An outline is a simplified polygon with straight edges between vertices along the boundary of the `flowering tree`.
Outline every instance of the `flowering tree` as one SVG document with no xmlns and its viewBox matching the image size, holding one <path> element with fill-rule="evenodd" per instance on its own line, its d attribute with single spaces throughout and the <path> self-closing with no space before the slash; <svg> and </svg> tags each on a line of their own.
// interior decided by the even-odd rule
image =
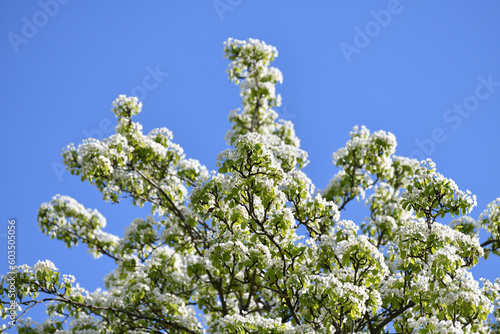
<svg viewBox="0 0 500 334">
<path fill-rule="evenodd" d="M 280 120 L 273 108 L 281 105 L 281 97 L 275 93 L 275 84 L 282 81 L 281 72 L 269 64 L 278 55 L 275 48 L 257 40 L 242 41 L 230 39 L 225 44 L 225 56 L 230 60 L 229 79 L 241 88 L 242 108 L 230 113 L 231 129 L 226 136 L 230 148 L 218 155 L 218 171 L 210 172 L 196 160 L 187 159 L 167 128 L 156 129 L 145 135 L 140 124 L 133 121 L 143 106 L 135 97 L 118 96 L 112 109 L 118 120 L 115 134 L 103 140 L 88 139 L 76 148 L 70 144 L 62 154 L 67 170 L 98 187 L 106 201 L 116 203 L 125 197 L 131 198 L 134 205 L 151 205 L 151 216 L 131 221 L 122 238 L 105 232 L 106 220 L 98 211 L 86 208 L 70 197 L 57 195 L 39 208 L 38 220 L 42 233 L 65 242 L 68 247 L 84 243 L 94 257 L 106 256 L 115 260 L 116 268 L 104 278 L 106 290 L 90 292 L 79 286 L 72 275 L 62 275 L 50 260 L 39 262 L 32 267 L 23 264 L 2 278 L 2 318 L 6 318 L 14 313 L 21 333 L 386 333 L 391 327 L 402 333 L 498 333 L 500 281 L 475 280 L 470 271 L 481 256 L 500 255 L 500 198 L 488 205 L 477 221 L 467 215 L 476 204 L 476 197 L 436 171 L 435 164 L 429 160 L 420 162 L 395 155 L 396 141 L 394 134 L 354 127 L 346 146 L 333 154 L 333 162 L 339 170 L 323 191 L 317 191 L 302 169 L 308 162 L 291 122 Z M 354 199 L 365 201 L 371 215 L 359 225 L 341 218 L 342 213 Z M 46 300 L 49 319 L 38 325 L 24 316 L 27 309 Z M 481 244 L 477 234 L 484 227 L 490 236 Z M 441 222 L 446 216 L 456 217 L 448 226 Z M 10 307 L 18 303 L 21 307 L 17 312 Z"/>
</svg>

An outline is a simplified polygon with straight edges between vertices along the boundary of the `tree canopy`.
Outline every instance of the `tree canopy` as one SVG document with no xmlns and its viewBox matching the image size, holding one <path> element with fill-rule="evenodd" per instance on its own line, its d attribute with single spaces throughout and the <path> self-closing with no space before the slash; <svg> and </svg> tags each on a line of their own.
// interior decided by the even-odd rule
<svg viewBox="0 0 500 334">
<path fill-rule="evenodd" d="M 282 82 L 281 71 L 269 65 L 278 54 L 276 48 L 258 40 L 239 41 L 230 38 L 225 42 L 224 55 L 229 61 L 228 78 L 240 87 L 242 107 L 229 113 L 231 128 L 225 136 L 230 148 L 217 155 L 218 171 L 209 171 L 196 160 L 187 158 L 169 130 L 161 127 L 144 135 L 141 125 L 132 119 L 143 109 L 137 98 L 120 95 L 113 103 L 112 110 L 117 119 L 115 134 L 102 140 L 89 138 L 76 147 L 72 143 L 63 152 L 64 164 L 70 172 L 97 187 L 107 202 L 117 203 L 129 197 L 134 205 L 152 207 L 150 216 L 132 220 L 121 237 L 105 232 L 106 220 L 97 210 L 88 209 L 70 197 L 57 195 L 38 209 L 38 222 L 42 232 L 65 243 L 69 247 L 84 243 L 95 259 L 105 255 L 115 261 L 117 267 L 104 278 L 106 290 L 89 292 L 78 284 L 72 275 L 60 273 L 50 260 L 40 261 L 33 266 L 21 265 L 2 277 L 2 318 L 16 320 L 19 333 L 387 333 L 391 327 L 399 333 L 500 333 L 500 280 L 475 279 L 470 271 L 480 258 L 500 255 L 500 198 L 490 203 L 476 220 L 468 216 L 476 203 L 476 196 L 460 189 L 454 181 L 440 174 L 431 159 L 420 161 L 395 155 L 396 137 L 382 130 L 372 132 L 363 126 L 354 128 L 346 145 L 335 152 L 332 158 L 337 172 L 323 190 L 318 190 L 302 170 L 308 163 L 307 153 L 301 149 L 292 122 L 280 119 L 273 109 L 281 105 L 281 96 L 275 92 L 276 83 Z M 341 218 L 355 200 L 365 202 L 371 215 L 358 223 Z M 39 325 L 27 318 L 29 308 L 46 301 L 48 319 Z M 490 236 L 481 243 L 478 236 L 481 228 Z"/>
</svg>

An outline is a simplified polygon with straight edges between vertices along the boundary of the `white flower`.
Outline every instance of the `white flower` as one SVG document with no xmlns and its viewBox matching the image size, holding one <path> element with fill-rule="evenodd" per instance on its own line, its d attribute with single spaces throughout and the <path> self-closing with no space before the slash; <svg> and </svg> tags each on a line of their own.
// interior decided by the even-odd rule
<svg viewBox="0 0 500 334">
<path fill-rule="evenodd" d="M 41 261 L 39 260 L 33 267 L 35 275 L 38 271 L 45 271 L 45 269 L 48 269 L 53 271 L 57 271 L 59 269 L 57 268 L 56 268 L 53 262 L 49 260 Z"/>
</svg>

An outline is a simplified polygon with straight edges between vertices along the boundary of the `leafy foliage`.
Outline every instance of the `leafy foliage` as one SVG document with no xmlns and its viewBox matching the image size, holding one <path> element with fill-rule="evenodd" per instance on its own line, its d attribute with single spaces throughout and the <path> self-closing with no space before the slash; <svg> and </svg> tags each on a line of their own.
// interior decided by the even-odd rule
<svg viewBox="0 0 500 334">
<path fill-rule="evenodd" d="M 105 232 L 106 220 L 97 210 L 87 209 L 72 198 L 57 195 L 39 208 L 38 221 L 42 232 L 71 246 L 84 243 L 94 257 L 106 256 L 115 260 L 116 268 L 104 278 L 106 290 L 90 292 L 79 286 L 71 275 L 62 275 L 49 259 L 31 267 L 24 265 L 2 278 L 2 318 L 8 318 L 10 298 L 27 309 L 41 302 L 52 301 L 47 306 L 48 319 L 42 324 L 34 323 L 21 312 L 16 315 L 19 333 L 384 333 L 390 326 L 402 333 L 499 333 L 499 300 L 500 282 L 476 281 L 469 270 L 486 254 L 500 255 L 500 198 L 491 203 L 477 221 L 467 215 L 477 203 L 475 197 L 436 171 L 435 164 L 429 160 L 421 162 L 395 155 L 396 139 L 393 134 L 354 127 L 346 146 L 333 154 L 333 163 L 340 169 L 323 191 L 318 191 L 302 170 L 308 161 L 291 122 L 279 120 L 273 108 L 281 105 L 281 97 L 275 93 L 275 84 L 282 81 L 281 71 L 269 65 L 278 54 L 275 48 L 257 40 L 242 41 L 230 39 L 225 43 L 225 56 L 230 60 L 229 79 L 240 86 L 243 107 L 230 113 L 231 128 L 226 136 L 230 148 L 218 155 L 218 171 L 209 172 L 198 161 L 186 158 L 169 130 L 162 128 L 143 134 L 141 125 L 132 120 L 143 108 L 137 98 L 120 95 L 114 102 L 112 110 L 118 119 L 115 134 L 103 140 L 88 139 L 77 147 L 69 145 L 62 154 L 69 172 L 98 187 L 106 201 L 118 203 L 123 197 L 130 197 L 134 205 L 152 204 L 151 216 L 131 221 L 122 238 Z M 365 200 L 371 215 L 361 224 L 341 219 L 341 213 L 353 199 Z M 481 245 L 478 238 L 479 228 L 485 228 L 491 236 Z M 9 297 L 9 282 L 15 282 L 15 296 Z M 449 216 L 456 218 L 448 227 L 440 221 Z"/>
</svg>

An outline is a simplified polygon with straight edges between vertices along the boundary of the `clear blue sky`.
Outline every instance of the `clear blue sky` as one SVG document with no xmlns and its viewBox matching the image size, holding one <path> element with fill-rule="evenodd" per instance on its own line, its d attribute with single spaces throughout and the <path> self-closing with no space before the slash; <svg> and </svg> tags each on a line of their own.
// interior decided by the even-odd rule
<svg viewBox="0 0 500 334">
<path fill-rule="evenodd" d="M 0 273 L 7 272 L 6 242 L 7 220 L 13 217 L 18 221 L 18 263 L 32 265 L 39 260 L 51 259 L 62 273 L 71 273 L 90 291 L 102 285 L 102 277 L 114 267 L 108 259 L 94 260 L 83 246 L 68 250 L 61 242 L 49 239 L 39 231 L 36 220 L 38 206 L 56 194 L 70 195 L 87 207 L 98 209 L 108 220 L 107 231 L 119 235 L 133 218 L 147 215 L 125 203 L 118 205 L 104 204 L 98 191 L 62 169 L 61 148 L 72 142 L 77 144 L 89 136 L 99 138 L 112 134 L 116 121 L 110 110 L 111 103 L 119 94 L 136 95 L 143 100 L 143 112 L 137 118 L 146 132 L 157 127 L 168 127 L 189 157 L 198 159 L 210 169 L 215 169 L 216 155 L 226 147 L 224 135 L 229 127 L 227 116 L 230 110 L 240 106 L 239 89 L 228 81 L 222 43 L 229 37 L 241 39 L 258 38 L 279 48 L 279 56 L 273 64 L 283 72 L 284 82 L 276 88 L 283 98 L 283 105 L 278 111 L 282 117 L 293 121 L 303 148 L 309 152 L 311 163 L 305 170 L 318 188 L 324 188 L 336 171 L 331 162 L 331 154 L 345 144 L 353 125 L 365 125 L 373 131 L 381 129 L 394 133 L 398 141 L 397 155 L 418 157 L 429 156 L 437 163 L 438 170 L 478 196 L 478 206 L 471 214 L 475 219 L 489 202 L 500 196 L 500 3 L 496 1 L 315 1 L 214 0 L 194 1 L 101 1 L 51 0 L 31 1 L 3 0 L 0 4 L 0 68 L 1 152 L 0 177 L 1 246 Z M 476 278 L 500 276 L 500 260 L 474 269 Z"/>
</svg>

